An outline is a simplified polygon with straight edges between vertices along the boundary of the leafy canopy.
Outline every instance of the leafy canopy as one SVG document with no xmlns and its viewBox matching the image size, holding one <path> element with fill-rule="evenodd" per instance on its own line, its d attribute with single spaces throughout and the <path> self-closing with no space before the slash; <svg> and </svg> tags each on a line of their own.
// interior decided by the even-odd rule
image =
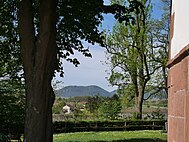
<svg viewBox="0 0 189 142">
<path fill-rule="evenodd" d="M 104 5 L 102 0 L 95 0 L 97 1 L 89 0 L 82 0 L 78 1 L 72 0 L 59 0 L 57 8 L 57 25 L 56 23 L 57 31 L 57 40 L 58 56 L 59 62 L 57 67 L 57 71 L 61 72 L 63 76 L 63 69 L 62 64 L 63 60 L 69 61 L 77 66 L 80 62 L 73 56 L 75 51 L 81 52 L 84 56 L 91 57 L 91 55 L 88 48 L 85 48 L 85 41 L 89 43 L 93 44 L 97 43 L 103 46 L 103 37 L 101 33 L 98 28 L 101 23 L 103 19 L 102 13 L 110 13 L 114 14 L 115 18 L 121 22 L 126 20 L 126 24 L 130 22 L 134 23 L 134 18 L 130 14 L 130 13 L 143 7 L 141 3 L 135 0 L 131 0 L 129 5 L 127 7 L 116 4 L 108 6 Z M 18 14 L 19 0 L 1 0 L 0 3 L 1 6 L 0 9 L 0 62 L 1 66 L 0 71 L 0 75 L 4 76 L 6 73 L 12 76 L 18 75 L 17 73 L 21 71 L 22 67 L 20 59 L 20 46 L 18 26 L 19 21 Z M 41 1 L 37 0 L 33 2 L 33 18 L 36 40 L 38 36 L 39 26 L 39 7 Z"/>
</svg>

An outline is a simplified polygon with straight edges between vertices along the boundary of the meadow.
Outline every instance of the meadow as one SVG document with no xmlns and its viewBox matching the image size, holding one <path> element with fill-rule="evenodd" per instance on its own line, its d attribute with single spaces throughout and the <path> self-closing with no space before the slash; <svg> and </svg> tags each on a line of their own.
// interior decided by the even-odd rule
<svg viewBox="0 0 189 142">
<path fill-rule="evenodd" d="M 155 131 L 149 130 L 147 131 L 122 131 L 102 132 L 84 132 L 68 133 L 56 134 L 55 133 L 53 142 L 167 142 L 167 133 L 162 133 L 162 131 Z"/>
</svg>

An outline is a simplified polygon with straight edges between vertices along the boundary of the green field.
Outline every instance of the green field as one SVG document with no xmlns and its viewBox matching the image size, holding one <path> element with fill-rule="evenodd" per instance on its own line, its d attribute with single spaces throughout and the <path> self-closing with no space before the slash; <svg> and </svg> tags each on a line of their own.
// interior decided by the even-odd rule
<svg viewBox="0 0 189 142">
<path fill-rule="evenodd" d="M 84 132 L 70 133 L 58 134 L 54 135 L 54 142 L 167 142 L 167 133 L 162 133 L 162 131 L 129 131 L 119 132 L 115 131 L 117 132 Z"/>
</svg>

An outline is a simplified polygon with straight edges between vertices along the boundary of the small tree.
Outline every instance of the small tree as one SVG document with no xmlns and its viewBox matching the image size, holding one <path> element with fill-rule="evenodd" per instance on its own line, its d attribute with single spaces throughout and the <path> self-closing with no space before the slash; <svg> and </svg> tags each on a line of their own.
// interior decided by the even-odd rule
<svg viewBox="0 0 189 142">
<path fill-rule="evenodd" d="M 95 113 L 98 109 L 98 108 L 102 101 L 102 97 L 98 96 L 100 95 L 96 95 L 94 96 L 89 96 L 87 101 L 88 101 L 87 105 L 86 106 L 87 110 L 92 113 Z"/>
<path fill-rule="evenodd" d="M 89 103 L 86 104 L 86 108 L 95 119 L 99 117 L 99 111 L 98 110 L 100 106 L 105 98 L 101 96 L 97 95 L 93 96 L 89 96 L 87 102 Z"/>
<path fill-rule="evenodd" d="M 144 5 L 144 9 L 134 10 L 133 16 L 136 20 L 136 24 L 132 25 L 133 24 L 126 25 L 122 23 L 116 23 L 114 27 L 112 32 L 107 35 L 106 42 L 107 55 L 111 65 L 111 75 L 109 80 L 112 85 L 117 85 L 119 89 L 123 90 L 123 89 L 127 88 L 129 84 L 133 84 L 132 85 L 134 92 L 135 105 L 136 111 L 136 117 L 141 120 L 142 116 L 142 107 L 145 90 L 146 86 L 149 81 L 151 76 L 159 67 L 155 65 L 151 58 L 152 53 L 153 55 L 152 48 L 149 47 L 148 33 L 149 28 L 148 27 L 151 9 L 151 0 L 139 0 Z M 126 4 L 126 2 L 121 0 L 119 1 L 112 1 L 117 3 Z M 133 94 L 130 95 L 133 96 Z"/>
<path fill-rule="evenodd" d="M 118 118 L 118 115 L 121 111 L 121 104 L 119 99 L 117 95 L 115 95 L 111 98 L 108 98 L 103 101 L 100 105 L 98 110 L 100 114 L 100 116 L 101 116 L 106 119 L 109 119 L 114 120 Z"/>
<path fill-rule="evenodd" d="M 113 27 L 113 31 L 108 34 L 106 42 L 107 44 L 107 51 L 108 59 L 111 65 L 111 75 L 109 80 L 112 85 L 117 85 L 121 93 L 121 95 L 128 95 L 129 103 L 133 97 L 135 101 L 136 111 L 136 117 L 140 119 L 142 118 L 142 106 L 144 98 L 144 94 L 147 92 L 151 92 L 152 95 L 162 90 L 167 93 L 167 70 L 166 66 L 168 58 L 168 46 L 169 42 L 168 38 L 169 24 L 169 9 L 170 1 L 162 0 L 164 4 L 164 12 L 161 20 L 155 20 L 150 18 L 151 12 L 151 0 L 140 0 L 144 6 L 144 10 L 135 10 L 133 16 L 136 20 L 136 25 L 126 25 L 118 23 Z M 112 0 L 113 3 L 117 3 L 126 4 L 126 1 L 122 0 Z M 130 91 L 131 87 L 133 91 Z M 130 94 L 127 93 L 130 92 Z"/>
</svg>

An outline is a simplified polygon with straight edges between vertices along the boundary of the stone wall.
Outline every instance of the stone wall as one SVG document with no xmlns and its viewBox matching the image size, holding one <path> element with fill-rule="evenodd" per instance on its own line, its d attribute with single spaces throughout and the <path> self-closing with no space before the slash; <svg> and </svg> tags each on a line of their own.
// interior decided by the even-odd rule
<svg viewBox="0 0 189 142">
<path fill-rule="evenodd" d="M 168 83 L 169 88 L 168 105 L 168 142 L 189 142 L 189 46 L 186 47 L 182 49 L 176 57 L 169 62 Z"/>
<path fill-rule="evenodd" d="M 169 66 L 168 77 L 168 84 L 169 90 L 168 88 L 169 93 L 168 96 L 168 142 L 189 142 L 189 17 L 185 15 L 189 14 L 189 1 L 187 0 L 171 0 L 172 4 L 171 5 L 171 15 L 170 36 L 169 59 L 168 68 Z"/>
</svg>

